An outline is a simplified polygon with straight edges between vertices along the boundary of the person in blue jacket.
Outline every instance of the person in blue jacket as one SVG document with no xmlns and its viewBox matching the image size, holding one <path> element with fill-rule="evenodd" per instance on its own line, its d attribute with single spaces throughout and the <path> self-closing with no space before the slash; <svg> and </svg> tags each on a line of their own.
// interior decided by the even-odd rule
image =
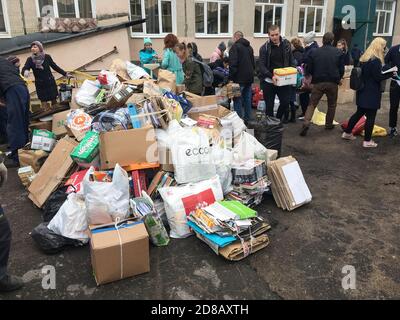
<svg viewBox="0 0 400 320">
<path fill-rule="evenodd" d="M 372 134 L 375 122 L 376 115 L 381 106 L 382 90 L 381 82 L 393 76 L 394 72 L 383 73 L 384 57 L 384 53 L 386 46 L 386 40 L 380 37 L 373 40 L 371 44 L 364 54 L 360 59 L 362 71 L 362 77 L 364 85 L 362 89 L 357 91 L 356 96 L 357 111 L 352 116 L 349 121 L 348 126 L 342 136 L 343 139 L 348 140 L 354 140 L 355 138 L 352 133 L 353 128 L 364 115 L 366 116 L 365 133 L 363 147 L 368 148 L 374 148 L 378 146 L 372 139 Z"/>
<path fill-rule="evenodd" d="M 152 74 L 150 70 L 144 67 L 145 64 L 152 64 L 157 62 L 158 56 L 156 52 L 152 47 L 152 40 L 149 38 L 145 38 L 144 41 L 144 47 L 139 53 L 140 62 L 141 66 L 144 70 L 150 74 Z"/>
</svg>

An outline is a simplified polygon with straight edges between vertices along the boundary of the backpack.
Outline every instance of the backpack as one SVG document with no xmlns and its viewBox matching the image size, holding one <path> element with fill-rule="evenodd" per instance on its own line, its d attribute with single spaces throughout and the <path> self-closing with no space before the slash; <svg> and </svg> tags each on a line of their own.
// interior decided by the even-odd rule
<svg viewBox="0 0 400 320">
<path fill-rule="evenodd" d="M 350 88 L 356 91 L 362 90 L 364 87 L 364 81 L 362 75 L 362 71 L 361 67 L 354 67 L 352 70 L 350 78 Z"/>
<path fill-rule="evenodd" d="M 193 61 L 200 65 L 201 70 L 203 78 L 203 86 L 207 88 L 208 87 L 212 87 L 214 81 L 214 77 L 213 72 L 209 65 L 194 58 L 192 58 Z"/>
</svg>

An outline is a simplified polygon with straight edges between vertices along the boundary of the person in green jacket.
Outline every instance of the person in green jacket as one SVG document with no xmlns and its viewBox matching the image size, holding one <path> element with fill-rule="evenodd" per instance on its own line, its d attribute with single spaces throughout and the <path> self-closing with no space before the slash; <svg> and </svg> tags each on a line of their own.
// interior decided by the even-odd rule
<svg viewBox="0 0 400 320">
<path fill-rule="evenodd" d="M 161 64 L 161 68 L 173 72 L 176 76 L 176 84 L 181 85 L 184 81 L 184 75 L 182 65 L 178 57 L 174 51 L 175 46 L 179 43 L 178 39 L 174 34 L 169 34 L 164 38 L 164 42 L 165 48 L 163 54 L 163 59 Z"/>
<path fill-rule="evenodd" d="M 150 38 L 145 38 L 144 41 L 144 47 L 139 53 L 140 62 L 141 66 L 147 73 L 151 74 L 150 70 L 144 67 L 145 64 L 152 64 L 157 62 L 158 56 L 156 52 L 152 47 L 152 42 Z"/>
<path fill-rule="evenodd" d="M 194 94 L 198 95 L 202 95 L 203 91 L 203 78 L 200 66 L 199 64 L 193 61 L 192 57 L 189 57 L 189 53 L 187 47 L 185 43 L 180 43 L 175 46 L 175 51 L 177 55 L 182 62 L 183 69 L 184 75 L 184 83 L 186 87 L 186 90 Z"/>
</svg>

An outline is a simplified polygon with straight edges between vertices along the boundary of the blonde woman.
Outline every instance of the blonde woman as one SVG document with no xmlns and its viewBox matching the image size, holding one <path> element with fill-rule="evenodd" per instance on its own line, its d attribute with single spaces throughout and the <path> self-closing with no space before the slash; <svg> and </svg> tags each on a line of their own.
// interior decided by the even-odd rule
<svg viewBox="0 0 400 320">
<path fill-rule="evenodd" d="M 393 76 L 393 73 L 382 74 L 382 68 L 384 64 L 384 53 L 386 46 L 386 40 L 379 38 L 374 39 L 369 47 L 360 59 L 362 71 L 362 78 L 364 83 L 364 87 L 356 93 L 357 112 L 350 118 L 348 126 L 342 136 L 343 139 L 348 140 L 354 140 L 355 138 L 352 134 L 353 129 L 362 116 L 366 115 L 365 134 L 363 147 L 368 148 L 374 148 L 378 146 L 372 139 L 372 134 L 376 116 L 378 110 L 381 106 L 381 99 L 382 95 L 381 88 L 381 82 Z"/>
</svg>

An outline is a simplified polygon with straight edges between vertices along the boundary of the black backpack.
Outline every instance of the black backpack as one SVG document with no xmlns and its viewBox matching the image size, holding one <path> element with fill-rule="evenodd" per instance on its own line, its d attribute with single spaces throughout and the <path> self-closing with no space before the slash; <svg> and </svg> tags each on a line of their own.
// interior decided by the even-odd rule
<svg viewBox="0 0 400 320">
<path fill-rule="evenodd" d="M 360 67 L 354 67 L 352 70 L 350 78 L 350 88 L 356 91 L 362 90 L 364 87 L 364 80 L 362 76 L 362 68 Z"/>
<path fill-rule="evenodd" d="M 200 68 L 202 73 L 203 81 L 203 86 L 207 88 L 210 87 L 212 87 L 214 81 L 214 77 L 213 72 L 209 65 L 205 63 L 194 58 L 192 58 L 192 62 L 193 61 L 200 65 Z"/>
</svg>

